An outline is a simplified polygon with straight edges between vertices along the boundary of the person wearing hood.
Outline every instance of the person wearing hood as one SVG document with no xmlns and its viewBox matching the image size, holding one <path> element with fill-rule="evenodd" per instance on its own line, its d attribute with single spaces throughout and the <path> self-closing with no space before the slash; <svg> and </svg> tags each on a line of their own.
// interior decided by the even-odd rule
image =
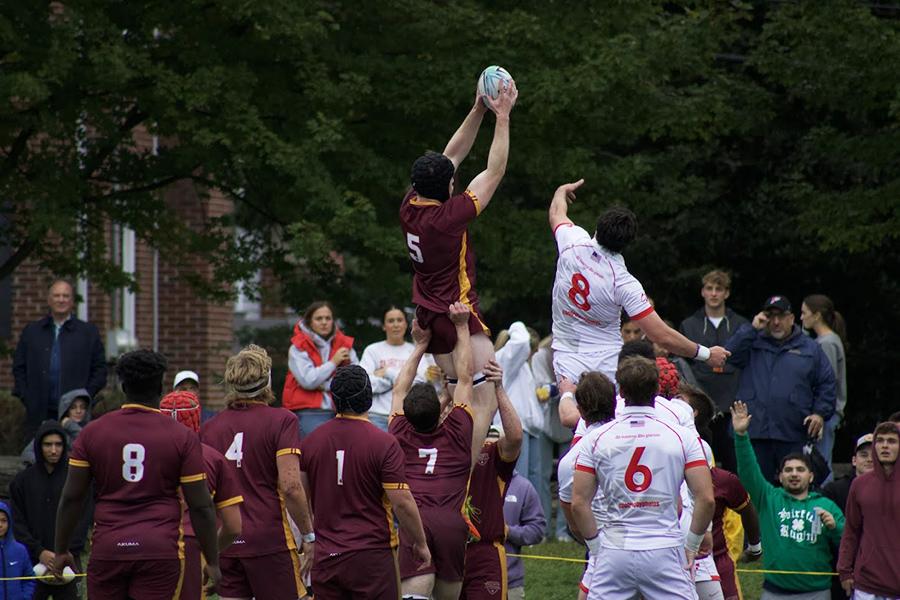
<svg viewBox="0 0 900 600">
<path fill-rule="evenodd" d="M 736 398 L 744 403 L 755 416 L 750 425 L 749 434 L 761 470 L 768 478 L 779 472 L 781 460 L 786 455 L 801 451 L 807 440 L 819 440 L 825 424 L 836 411 L 836 381 L 834 371 L 820 345 L 804 334 L 795 324 L 790 301 L 784 296 L 776 295 L 768 298 L 750 324 L 743 324 L 725 345 L 732 354 L 727 363 L 742 369 Z"/>
<path fill-rule="evenodd" d="M 28 577 L 34 574 L 27 550 L 23 544 L 17 541 L 13 529 L 13 515 L 8 505 L 0 500 L 0 566 L 0 600 L 31 600 L 35 586 L 35 580 L 10 580 L 6 578 Z"/>
<path fill-rule="evenodd" d="M 893 422 L 886 422 L 877 426 L 874 432 L 874 467 L 870 472 L 860 475 L 853 480 L 847 502 L 846 526 L 839 550 L 838 571 L 842 586 L 847 595 L 859 599 L 888 599 L 900 597 L 900 565 L 896 559 L 900 554 L 900 521 L 896 518 L 900 511 L 900 476 L 896 471 L 898 456 L 900 452 L 900 426 Z"/>
<path fill-rule="evenodd" d="M 318 427 L 334 417 L 335 413 L 330 386 L 336 367 L 360 363 L 353 347 L 354 339 L 344 334 L 335 323 L 333 307 L 326 300 L 312 303 L 305 311 L 302 319 L 295 325 L 289 353 L 289 371 L 286 378 L 282 398 L 283 407 L 294 412 L 298 416 L 301 438 L 306 437 Z"/>
<path fill-rule="evenodd" d="M 17 516 L 14 529 L 17 538 L 27 549 L 29 565 L 43 564 L 49 568 L 55 555 L 53 550 L 57 508 L 68 471 L 66 432 L 61 424 L 55 421 L 46 421 L 40 426 L 33 443 L 34 464 L 18 473 L 10 485 L 10 501 L 14 512 Z M 76 581 L 60 586 L 39 581 L 36 586 L 34 598 L 41 599 L 52 597 L 56 600 L 78 598 Z M 92 520 L 93 510 L 91 502 L 86 509 L 69 549 L 76 558 L 84 548 L 88 529 Z"/>
<path fill-rule="evenodd" d="M 60 397 L 58 409 L 58 421 L 44 421 L 53 422 L 62 427 L 65 433 L 67 447 L 71 447 L 81 430 L 89 421 L 91 417 L 90 413 L 91 397 L 87 389 L 81 388 L 68 391 Z M 33 465 L 39 453 L 34 438 L 25 447 L 20 456 L 23 462 L 27 466 Z"/>
</svg>

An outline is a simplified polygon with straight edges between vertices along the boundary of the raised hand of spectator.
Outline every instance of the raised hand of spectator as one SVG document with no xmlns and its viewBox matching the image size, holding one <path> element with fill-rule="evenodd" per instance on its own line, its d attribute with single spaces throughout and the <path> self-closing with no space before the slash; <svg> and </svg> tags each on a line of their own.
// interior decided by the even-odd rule
<svg viewBox="0 0 900 600">
<path fill-rule="evenodd" d="M 745 435 L 749 427 L 749 424 L 752 418 L 752 415 L 750 415 L 746 405 L 741 401 L 736 401 L 730 409 L 732 417 L 732 425 L 735 433 L 741 435 Z"/>
<path fill-rule="evenodd" d="M 762 330 L 767 324 L 769 319 L 767 314 L 763 311 L 756 314 L 753 319 L 752 323 L 752 327 L 757 330 Z"/>
</svg>

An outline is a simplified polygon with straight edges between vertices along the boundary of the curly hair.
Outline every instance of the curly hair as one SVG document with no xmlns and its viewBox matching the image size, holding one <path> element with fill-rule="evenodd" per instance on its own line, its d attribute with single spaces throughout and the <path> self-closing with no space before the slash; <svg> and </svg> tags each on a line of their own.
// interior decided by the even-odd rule
<svg viewBox="0 0 900 600">
<path fill-rule="evenodd" d="M 228 359 L 225 369 L 224 382 L 226 389 L 226 403 L 229 408 L 249 403 L 264 403 L 268 404 L 275 400 L 271 385 L 271 373 L 272 361 L 265 349 L 254 344 L 250 344 Z"/>
<path fill-rule="evenodd" d="M 144 404 L 157 400 L 162 394 L 163 385 L 162 380 L 168 365 L 165 357 L 160 353 L 147 349 L 141 349 L 124 354 L 118 359 L 115 369 L 123 390 L 129 400 Z"/>
<path fill-rule="evenodd" d="M 335 372 L 330 387 L 336 411 L 340 413 L 346 413 L 363 414 L 371 408 L 373 393 L 371 383 L 367 373 L 363 368 L 357 365 L 340 366 Z"/>
</svg>

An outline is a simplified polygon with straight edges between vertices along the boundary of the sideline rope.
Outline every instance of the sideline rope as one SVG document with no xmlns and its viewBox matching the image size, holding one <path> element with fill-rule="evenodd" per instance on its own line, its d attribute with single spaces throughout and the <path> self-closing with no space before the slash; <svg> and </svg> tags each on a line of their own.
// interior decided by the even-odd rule
<svg viewBox="0 0 900 600">
<path fill-rule="evenodd" d="M 735 571 L 741 573 L 775 574 L 796 575 L 821 576 L 838 576 L 838 573 L 828 572 L 809 572 L 781 570 L 751 569 L 736 568 Z M 570 562 L 584 564 L 588 562 L 584 559 L 577 559 L 573 558 L 526 554 L 517 554 L 507 553 L 507 557 L 512 557 L 541 560 L 545 560 L 563 562 Z"/>
<path fill-rule="evenodd" d="M 11 581 L 34 580 L 55 580 L 59 581 L 55 576 L 51 575 L 45 575 L 43 576 L 31 576 L 9 577 L 0 577 L 0 581 Z M 74 573 L 74 577 L 85 577 L 87 573 Z"/>
</svg>

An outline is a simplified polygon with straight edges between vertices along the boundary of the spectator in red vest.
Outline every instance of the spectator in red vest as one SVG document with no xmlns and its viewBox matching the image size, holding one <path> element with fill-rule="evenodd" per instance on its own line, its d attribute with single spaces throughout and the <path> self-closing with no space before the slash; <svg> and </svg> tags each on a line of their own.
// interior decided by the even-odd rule
<svg viewBox="0 0 900 600">
<path fill-rule="evenodd" d="M 342 332 L 335 324 L 333 307 L 326 301 L 315 301 L 307 308 L 301 320 L 295 325 L 289 353 L 289 371 L 286 378 L 282 399 L 283 406 L 296 414 L 299 421 L 301 439 L 306 437 L 319 426 L 334 417 L 335 412 L 330 389 L 331 380 L 337 367 L 350 364 L 358 364 L 358 358 L 352 347 L 354 340 Z"/>
</svg>

